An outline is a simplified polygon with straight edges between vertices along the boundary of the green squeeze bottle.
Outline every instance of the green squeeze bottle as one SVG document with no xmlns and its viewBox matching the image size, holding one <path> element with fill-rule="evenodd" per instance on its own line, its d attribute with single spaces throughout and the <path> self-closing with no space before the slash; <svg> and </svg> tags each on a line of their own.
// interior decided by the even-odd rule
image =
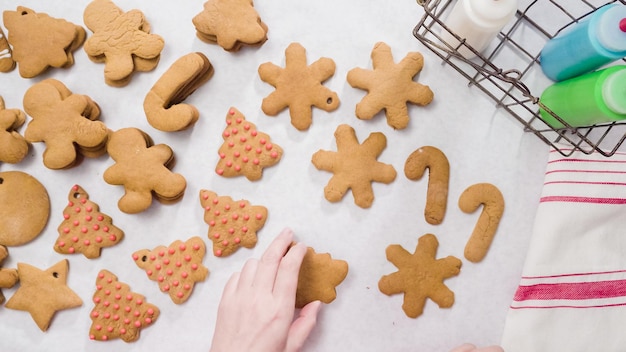
<svg viewBox="0 0 626 352">
<path fill-rule="evenodd" d="M 626 65 L 620 65 L 610 67 L 562 81 L 554 84 L 545 89 L 540 98 L 541 103 L 572 127 L 580 127 L 622 120 L 626 118 Z M 544 109 L 540 108 L 540 116 L 547 124 L 556 129 L 565 127 L 564 125 Z"/>
</svg>

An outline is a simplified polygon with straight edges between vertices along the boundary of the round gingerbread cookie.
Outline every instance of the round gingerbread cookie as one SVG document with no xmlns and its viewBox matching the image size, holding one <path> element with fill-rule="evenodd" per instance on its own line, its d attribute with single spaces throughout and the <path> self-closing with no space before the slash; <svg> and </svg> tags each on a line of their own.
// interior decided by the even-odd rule
<svg viewBox="0 0 626 352">
<path fill-rule="evenodd" d="M 50 212 L 50 202 L 48 194 L 44 186 L 36 179 L 32 176 L 23 172 L 17 171 L 0 172 L 0 245 L 9 246 L 18 246 L 29 242 L 38 236 L 42 231 L 47 223 Z"/>
</svg>

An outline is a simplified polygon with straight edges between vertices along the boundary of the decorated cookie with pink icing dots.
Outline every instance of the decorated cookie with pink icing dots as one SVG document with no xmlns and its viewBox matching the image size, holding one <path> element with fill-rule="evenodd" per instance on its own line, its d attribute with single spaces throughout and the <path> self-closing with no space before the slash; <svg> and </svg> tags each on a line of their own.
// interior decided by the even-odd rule
<svg viewBox="0 0 626 352">
<path fill-rule="evenodd" d="M 242 200 L 234 201 L 230 196 L 219 196 L 214 192 L 206 190 L 200 190 L 200 202 L 204 210 L 204 220 L 209 226 L 208 237 L 213 243 L 213 252 L 216 257 L 224 257 L 230 255 L 240 247 L 253 248 L 257 241 L 257 237 L 256 233 L 264 226 L 268 213 L 266 207 L 252 205 L 246 200 Z"/>
<path fill-rule="evenodd" d="M 168 246 L 158 246 L 151 251 L 147 249 L 143 249 L 135 252 L 132 256 L 137 266 L 145 271 L 149 279 L 157 282 L 162 292 L 168 293 L 174 303 L 180 304 L 186 301 L 190 296 L 196 282 L 203 281 L 207 278 L 209 271 L 202 263 L 206 250 L 203 240 L 199 237 L 193 237 L 184 242 L 179 240 L 172 243 Z"/>
<path fill-rule="evenodd" d="M 142 295 L 132 292 L 127 284 L 118 281 L 117 276 L 106 270 L 100 270 L 96 280 L 96 290 L 93 296 L 94 307 L 90 314 L 92 322 L 89 333 L 90 340 L 105 341 L 120 338 L 126 342 L 133 342 L 139 338 L 141 329 L 151 326 L 158 318 L 160 311 L 155 305 L 147 303 Z"/>
<path fill-rule="evenodd" d="M 252 123 L 246 120 L 243 114 L 234 108 L 230 108 L 226 117 L 226 127 L 222 135 L 224 142 L 218 151 L 219 159 L 216 169 L 216 173 L 225 177 L 230 177 L 245 176 L 248 180 L 253 181 L 259 180 L 262 176 L 263 168 L 277 164 L 282 157 L 283 151 L 280 146 L 271 143 L 270 137 L 266 134 L 257 130 L 256 126 Z"/>
<path fill-rule="evenodd" d="M 102 248 L 114 246 L 123 239 L 124 235 L 123 231 L 112 224 L 112 217 L 100 212 L 98 205 L 89 199 L 88 193 L 79 185 L 74 185 L 71 189 L 68 195 L 68 202 L 64 210 L 63 215 L 64 219 L 58 228 L 59 237 L 54 245 L 54 250 L 59 253 L 64 254 L 70 254 L 81 253 L 86 257 L 90 259 L 96 258 L 100 256 Z"/>
</svg>

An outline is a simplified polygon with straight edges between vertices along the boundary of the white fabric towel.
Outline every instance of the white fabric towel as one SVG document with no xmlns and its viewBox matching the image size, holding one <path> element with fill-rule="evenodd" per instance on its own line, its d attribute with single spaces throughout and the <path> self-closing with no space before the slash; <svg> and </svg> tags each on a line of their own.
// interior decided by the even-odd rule
<svg viewBox="0 0 626 352">
<path fill-rule="evenodd" d="M 626 352 L 626 153 L 619 152 L 608 158 L 596 153 L 588 155 L 577 151 L 567 158 L 556 151 L 550 151 L 542 194 L 538 207 L 531 240 L 520 283 L 512 302 L 506 321 L 502 341 L 502 345 L 507 352 L 590 351 L 613 352 Z"/>
</svg>

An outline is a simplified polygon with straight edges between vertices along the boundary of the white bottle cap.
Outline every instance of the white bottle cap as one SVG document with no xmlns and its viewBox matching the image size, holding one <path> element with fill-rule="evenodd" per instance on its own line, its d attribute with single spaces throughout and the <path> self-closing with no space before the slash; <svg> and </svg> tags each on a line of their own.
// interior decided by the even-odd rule
<svg viewBox="0 0 626 352">
<path fill-rule="evenodd" d="M 502 27 L 508 22 L 517 10 L 517 0 L 469 0 L 469 6 L 471 11 L 474 16 L 475 20 L 480 20 L 485 27 Z"/>
<path fill-rule="evenodd" d="M 602 87 L 602 94 L 604 101 L 608 108 L 618 114 L 626 114 L 626 68 L 608 75 Z"/>
<path fill-rule="evenodd" d="M 597 36 L 600 43 L 609 51 L 618 52 L 626 51 L 626 31 L 623 30 L 624 25 L 624 21 L 626 18 L 626 5 L 617 3 L 611 6 L 603 13 L 599 19 Z"/>
</svg>

